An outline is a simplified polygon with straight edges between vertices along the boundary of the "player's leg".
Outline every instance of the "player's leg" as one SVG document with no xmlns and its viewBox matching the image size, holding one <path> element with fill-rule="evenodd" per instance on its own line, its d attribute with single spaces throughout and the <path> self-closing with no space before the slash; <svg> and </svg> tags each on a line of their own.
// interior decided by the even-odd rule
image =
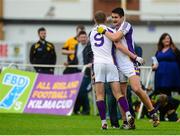
<svg viewBox="0 0 180 136">
<path fill-rule="evenodd" d="M 95 83 L 94 87 L 95 86 L 96 102 L 100 117 L 102 125 L 102 129 L 106 129 L 108 128 L 106 118 L 106 105 L 104 101 L 104 84 L 106 75 L 105 74 L 105 69 L 106 69 L 104 64 L 94 64 L 93 70 L 94 70 Z"/>
<path fill-rule="evenodd" d="M 119 74 L 120 84 L 120 88 L 123 95 L 127 98 L 126 96 L 127 88 L 127 82 L 128 78 L 119 70 Z M 120 110 L 122 117 L 123 124 L 121 126 L 122 129 L 129 129 L 128 122 L 127 122 L 125 113 L 121 107 L 120 105 L 119 109 L 120 107 Z"/>
<path fill-rule="evenodd" d="M 118 115 L 119 117 L 117 107 L 118 107 L 117 102 L 113 94 L 109 83 L 105 83 L 105 89 L 106 97 L 108 108 L 109 115 L 110 119 L 111 127 L 114 128 L 119 128 L 120 124 L 119 126 L 119 122 Z"/>
<path fill-rule="evenodd" d="M 140 82 L 140 77 L 137 75 L 132 75 L 134 76 L 130 76 L 129 79 L 130 84 L 132 89 L 141 100 L 144 104 L 148 110 L 150 115 L 153 120 L 153 126 L 155 127 L 159 125 L 159 120 L 155 110 L 151 102 L 149 97 L 146 92 L 142 89 Z"/>
<path fill-rule="evenodd" d="M 129 78 L 129 81 L 132 89 L 141 100 L 147 108 L 151 117 L 152 117 L 153 121 L 153 125 L 154 127 L 158 126 L 159 122 L 159 119 L 153 106 L 148 95 L 146 93 L 142 88 L 140 82 L 140 76 L 139 78 L 140 73 L 139 68 L 134 64 L 132 63 L 134 62 L 129 61 L 125 64 L 127 65 L 121 65 L 120 69 L 123 74 Z"/>
<path fill-rule="evenodd" d="M 120 90 L 120 83 L 118 82 L 111 82 L 111 86 L 113 91 L 113 95 L 114 95 L 118 103 L 124 112 L 125 114 L 126 119 L 130 128 L 134 128 L 134 118 L 131 114 L 129 110 L 129 108 L 127 100 L 125 96 L 123 96 Z"/>
<path fill-rule="evenodd" d="M 126 116 L 124 111 L 121 107 L 120 105 L 120 110 L 122 117 L 123 124 L 122 124 L 121 128 L 124 129 L 130 129 L 128 125 L 128 123 L 126 119 Z M 121 82 L 120 80 L 120 86 L 122 94 L 126 97 L 127 100 L 126 94 L 127 90 L 127 82 Z"/>
<path fill-rule="evenodd" d="M 95 83 L 96 98 L 96 102 L 99 113 L 101 119 L 102 125 L 102 129 L 107 129 L 106 113 L 106 107 L 104 99 L 104 83 L 98 82 L 100 83 Z"/>
<path fill-rule="evenodd" d="M 122 108 L 124 111 L 126 115 L 126 117 L 129 123 L 129 125 L 134 125 L 134 118 L 132 118 L 131 113 L 130 115 L 128 103 L 126 99 L 122 94 L 120 88 L 119 78 L 119 74 L 116 66 L 111 65 L 107 65 L 107 70 L 106 68 L 107 72 L 106 70 L 107 75 L 106 78 L 107 82 L 109 82 L 111 86 L 113 93 L 113 94 L 116 99 L 118 103 Z"/>
<path fill-rule="evenodd" d="M 139 97 L 144 104 L 147 108 L 149 111 L 153 110 L 154 108 L 148 96 L 144 90 L 142 88 L 140 82 L 140 77 L 136 75 L 129 77 L 129 81 L 133 91 L 135 92 L 138 97 L 139 95 Z"/>
</svg>

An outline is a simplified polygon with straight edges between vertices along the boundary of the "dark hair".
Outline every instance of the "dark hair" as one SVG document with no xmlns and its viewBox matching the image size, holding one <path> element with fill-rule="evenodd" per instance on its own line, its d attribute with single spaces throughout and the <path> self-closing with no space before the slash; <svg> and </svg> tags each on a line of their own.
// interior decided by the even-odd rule
<svg viewBox="0 0 180 136">
<path fill-rule="evenodd" d="M 180 64 L 180 51 L 175 45 L 171 37 L 168 33 L 163 33 L 160 38 L 157 47 L 158 45 L 158 51 L 161 51 L 162 50 L 164 46 L 162 42 L 165 38 L 167 36 L 169 36 L 170 40 L 170 47 L 173 51 L 179 64 Z"/>
<path fill-rule="evenodd" d="M 76 31 L 79 29 L 81 30 L 85 30 L 85 29 L 84 25 L 80 24 L 78 26 L 77 24 Z"/>
<path fill-rule="evenodd" d="M 171 37 L 168 33 L 163 33 L 160 37 L 160 38 L 157 45 L 158 47 L 158 51 L 161 51 L 164 47 L 163 42 L 162 41 L 167 37 L 165 36 L 169 36 L 170 40 L 170 46 L 173 50 L 174 52 L 176 49 L 176 47 Z"/>
<path fill-rule="evenodd" d="M 82 35 L 86 35 L 88 34 L 84 31 L 80 31 L 78 34 L 78 36 Z"/>
<path fill-rule="evenodd" d="M 38 29 L 38 35 L 41 31 L 45 31 L 47 30 L 43 27 L 42 27 Z"/>
<path fill-rule="evenodd" d="M 97 24 L 105 23 L 106 21 L 106 14 L 102 11 L 100 10 L 96 12 L 94 16 L 94 18 Z"/>
<path fill-rule="evenodd" d="M 113 9 L 112 12 L 113 13 L 117 14 L 121 17 L 124 16 L 124 12 L 123 8 L 118 7 L 118 8 Z"/>
</svg>

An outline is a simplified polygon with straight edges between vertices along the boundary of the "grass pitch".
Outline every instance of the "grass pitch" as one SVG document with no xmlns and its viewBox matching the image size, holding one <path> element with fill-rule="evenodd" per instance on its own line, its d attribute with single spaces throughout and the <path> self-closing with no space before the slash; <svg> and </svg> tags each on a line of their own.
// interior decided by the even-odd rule
<svg viewBox="0 0 180 136">
<path fill-rule="evenodd" d="M 99 117 L 91 115 L 91 116 L 74 115 L 70 116 L 64 116 L 48 115 L 26 114 L 2 114 L 1 112 L 0 117 L 0 134 L 3 135 L 57 135 L 180 135 L 180 123 L 174 122 L 161 122 L 160 126 L 156 128 L 153 128 L 150 122 L 146 119 L 136 120 L 136 129 L 134 130 L 128 130 L 112 129 L 109 124 L 109 129 L 107 130 L 101 130 L 100 127 L 101 126 Z"/>
</svg>

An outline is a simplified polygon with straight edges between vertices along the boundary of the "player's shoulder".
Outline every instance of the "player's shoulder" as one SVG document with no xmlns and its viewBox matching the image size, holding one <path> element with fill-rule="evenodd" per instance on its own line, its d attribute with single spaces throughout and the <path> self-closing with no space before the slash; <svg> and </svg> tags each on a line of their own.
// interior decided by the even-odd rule
<svg viewBox="0 0 180 136">
<path fill-rule="evenodd" d="M 97 27 L 99 26 L 95 25 L 97 26 L 94 26 L 91 30 L 89 34 L 89 37 L 93 35 L 95 33 L 97 33 Z"/>
<path fill-rule="evenodd" d="M 126 21 L 124 21 L 122 25 L 125 27 L 128 27 L 126 26 L 131 27 L 132 26 L 131 23 L 130 23 Z"/>
<path fill-rule="evenodd" d="M 109 27 L 107 27 L 107 31 L 111 32 L 112 33 L 116 32 L 115 31 L 113 28 Z"/>
<path fill-rule="evenodd" d="M 129 22 L 125 21 L 124 21 L 119 28 L 118 31 L 123 31 L 121 30 L 129 31 L 130 29 L 131 28 L 132 28 L 131 24 Z"/>
<path fill-rule="evenodd" d="M 112 27 L 104 25 L 103 23 L 102 25 L 99 25 L 102 27 L 106 30 L 113 33 L 114 32 L 116 31 L 112 28 Z"/>
<path fill-rule="evenodd" d="M 91 30 L 91 32 L 96 31 L 97 31 L 98 25 L 95 25 Z"/>
<path fill-rule="evenodd" d="M 100 27 L 102 27 L 106 30 L 110 32 L 115 32 L 115 30 L 114 29 L 103 24 L 99 24 L 101 25 L 97 25 L 93 27 L 92 31 L 97 32 L 97 28 Z"/>
</svg>

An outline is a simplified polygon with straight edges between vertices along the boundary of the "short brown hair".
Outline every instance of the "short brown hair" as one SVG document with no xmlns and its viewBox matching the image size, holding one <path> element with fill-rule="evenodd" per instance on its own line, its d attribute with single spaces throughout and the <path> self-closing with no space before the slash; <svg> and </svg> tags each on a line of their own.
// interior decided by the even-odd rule
<svg viewBox="0 0 180 136">
<path fill-rule="evenodd" d="M 85 26 L 83 24 L 79 24 L 78 26 L 77 24 L 76 31 L 79 29 L 82 30 L 85 30 Z"/>
<path fill-rule="evenodd" d="M 96 12 L 94 16 L 94 18 L 97 24 L 105 23 L 106 21 L 106 14 L 102 11 L 100 10 Z"/>
</svg>

